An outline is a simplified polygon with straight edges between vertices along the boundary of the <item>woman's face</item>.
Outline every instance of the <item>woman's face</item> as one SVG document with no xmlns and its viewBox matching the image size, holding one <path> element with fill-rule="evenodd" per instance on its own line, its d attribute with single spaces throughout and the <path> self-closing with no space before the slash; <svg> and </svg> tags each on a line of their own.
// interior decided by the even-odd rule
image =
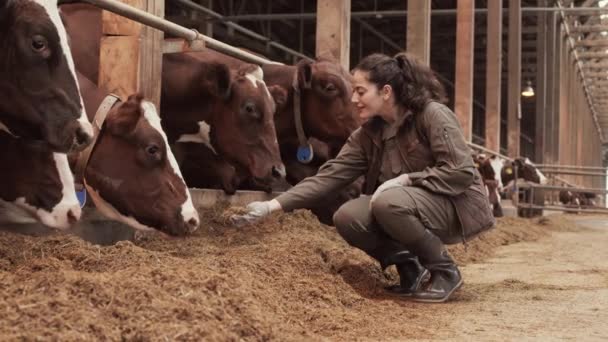
<svg viewBox="0 0 608 342">
<path fill-rule="evenodd" d="M 359 117 L 364 123 L 373 117 L 373 116 L 380 115 L 382 110 L 385 105 L 385 101 L 381 95 L 377 86 L 373 83 L 369 82 L 368 77 L 368 72 L 356 70 L 353 76 L 353 93 L 351 100 L 354 104 L 358 113 Z"/>
</svg>

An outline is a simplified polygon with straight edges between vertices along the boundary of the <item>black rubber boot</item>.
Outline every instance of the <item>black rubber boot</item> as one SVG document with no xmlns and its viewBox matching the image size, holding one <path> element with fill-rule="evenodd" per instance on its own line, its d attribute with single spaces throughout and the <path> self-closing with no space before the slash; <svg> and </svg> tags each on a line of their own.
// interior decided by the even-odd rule
<svg viewBox="0 0 608 342">
<path fill-rule="evenodd" d="M 420 289 L 423 284 L 429 281 L 430 277 L 429 271 L 421 265 L 415 256 L 407 250 L 403 250 L 391 255 L 383 262 L 381 264 L 383 270 L 391 265 L 395 265 L 400 278 L 400 284 L 389 286 L 385 288 L 388 292 L 394 295 L 405 296 L 410 296 L 415 292 Z"/>
<path fill-rule="evenodd" d="M 424 236 L 416 245 L 411 248 L 418 256 L 422 265 L 423 265 L 430 271 L 431 277 L 429 283 L 424 287 L 415 292 L 412 296 L 413 301 L 426 302 L 433 302 L 437 303 L 447 301 L 450 297 L 463 283 L 461 275 L 454 261 L 448 253 L 440 239 L 430 231 L 426 231 Z"/>
</svg>

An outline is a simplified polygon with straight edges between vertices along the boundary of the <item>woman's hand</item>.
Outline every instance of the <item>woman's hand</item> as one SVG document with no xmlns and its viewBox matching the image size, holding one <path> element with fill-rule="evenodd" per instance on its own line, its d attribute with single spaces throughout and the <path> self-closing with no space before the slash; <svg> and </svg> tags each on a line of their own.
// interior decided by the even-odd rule
<svg viewBox="0 0 608 342">
<path fill-rule="evenodd" d="M 278 210 L 282 210 L 280 203 L 274 199 L 270 201 L 257 201 L 249 203 L 246 208 L 247 208 L 248 212 L 242 215 L 235 215 L 231 216 L 230 220 L 235 226 L 239 227 L 252 224 L 256 222 L 267 216 L 271 213 Z"/>
<path fill-rule="evenodd" d="M 371 199 L 370 204 L 371 205 L 381 193 L 391 188 L 399 187 L 408 186 L 412 184 L 412 182 L 407 174 L 403 174 L 398 176 L 383 183 L 379 186 L 373 194 Z"/>
</svg>

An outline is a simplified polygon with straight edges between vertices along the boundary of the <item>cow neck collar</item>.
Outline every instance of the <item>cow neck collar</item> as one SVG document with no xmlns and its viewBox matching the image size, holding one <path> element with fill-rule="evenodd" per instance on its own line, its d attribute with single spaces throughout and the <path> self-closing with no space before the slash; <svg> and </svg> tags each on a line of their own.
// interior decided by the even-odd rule
<svg viewBox="0 0 608 342">
<path fill-rule="evenodd" d="M 93 140 L 88 147 L 78 154 L 78 158 L 76 162 L 75 170 L 74 174 L 76 186 L 76 190 L 79 191 L 83 190 L 85 182 L 84 179 L 85 171 L 91 156 L 93 150 L 100 135 L 101 130 L 108 114 L 115 104 L 121 101 L 117 95 L 109 94 L 103 100 L 99 106 L 92 121 L 92 124 L 94 132 Z"/>
<path fill-rule="evenodd" d="M 296 67 L 294 74 L 292 85 L 293 93 L 293 100 L 294 122 L 299 143 L 298 150 L 296 155 L 297 159 L 300 163 L 307 164 L 313 159 L 313 149 L 306 136 L 303 126 L 301 108 L 301 94 L 298 76 L 298 68 Z M 311 83 L 304 80 L 303 84 L 305 89 L 311 89 Z"/>
</svg>

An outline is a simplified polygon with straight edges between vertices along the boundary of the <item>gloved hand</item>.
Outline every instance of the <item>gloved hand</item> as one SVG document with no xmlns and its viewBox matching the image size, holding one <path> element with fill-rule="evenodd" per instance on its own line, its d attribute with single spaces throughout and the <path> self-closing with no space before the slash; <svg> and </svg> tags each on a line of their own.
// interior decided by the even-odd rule
<svg viewBox="0 0 608 342">
<path fill-rule="evenodd" d="M 408 186 L 412 184 L 412 182 L 408 174 L 403 174 L 392 179 L 386 181 L 379 186 L 374 192 L 370 201 L 370 206 L 381 193 L 391 188 L 399 187 Z"/>
<path fill-rule="evenodd" d="M 235 226 L 239 227 L 252 224 L 258 221 L 267 216 L 274 211 L 282 210 L 280 203 L 274 199 L 270 201 L 257 201 L 249 203 L 246 207 L 248 211 L 246 214 L 240 215 L 235 215 L 231 216 L 230 220 Z"/>
</svg>

